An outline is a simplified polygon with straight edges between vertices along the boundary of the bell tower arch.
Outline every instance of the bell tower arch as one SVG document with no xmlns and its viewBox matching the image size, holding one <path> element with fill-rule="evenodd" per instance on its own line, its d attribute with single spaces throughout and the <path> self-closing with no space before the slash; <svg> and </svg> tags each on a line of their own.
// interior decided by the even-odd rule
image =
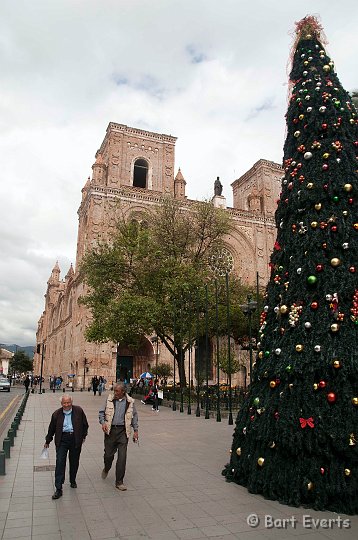
<svg viewBox="0 0 358 540">
<path fill-rule="evenodd" d="M 106 167 L 106 180 L 108 188 L 133 187 L 139 189 L 174 195 L 174 166 L 176 137 L 169 135 L 155 133 L 111 122 L 108 126 L 105 137 L 96 155 L 96 160 L 100 154 L 103 163 Z"/>
</svg>

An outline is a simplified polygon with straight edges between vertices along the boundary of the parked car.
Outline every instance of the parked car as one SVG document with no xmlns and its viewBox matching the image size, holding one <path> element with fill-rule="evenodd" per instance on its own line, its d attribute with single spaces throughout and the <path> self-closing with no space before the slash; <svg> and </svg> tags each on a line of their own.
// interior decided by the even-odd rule
<svg viewBox="0 0 358 540">
<path fill-rule="evenodd" d="M 0 390 L 2 390 L 10 392 L 10 383 L 8 379 L 4 377 L 0 377 Z"/>
</svg>

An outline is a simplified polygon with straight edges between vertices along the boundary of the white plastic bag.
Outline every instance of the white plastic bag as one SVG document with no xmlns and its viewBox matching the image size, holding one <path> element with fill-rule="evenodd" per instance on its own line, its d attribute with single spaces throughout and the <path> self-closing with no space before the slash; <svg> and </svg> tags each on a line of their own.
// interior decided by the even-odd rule
<svg viewBox="0 0 358 540">
<path fill-rule="evenodd" d="M 44 447 L 41 453 L 40 458 L 43 459 L 49 459 L 49 449 L 45 447 Z"/>
</svg>

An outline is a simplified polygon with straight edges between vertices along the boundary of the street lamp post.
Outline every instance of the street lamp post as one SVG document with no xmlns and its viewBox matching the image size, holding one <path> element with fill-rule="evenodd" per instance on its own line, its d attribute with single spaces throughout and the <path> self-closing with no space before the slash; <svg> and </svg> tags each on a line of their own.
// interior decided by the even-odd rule
<svg viewBox="0 0 358 540">
<path fill-rule="evenodd" d="M 159 350 L 159 339 L 157 333 L 156 336 L 152 337 L 151 340 L 151 341 L 153 345 L 156 344 L 155 363 L 155 378 L 158 379 L 158 368 Z"/>
<path fill-rule="evenodd" d="M 252 343 L 252 315 L 255 311 L 257 307 L 257 302 L 251 300 L 251 295 L 247 295 L 247 303 L 240 306 L 244 314 L 248 317 L 249 331 L 249 355 L 250 377 L 250 385 L 252 381 L 252 366 L 253 362 Z"/>
<path fill-rule="evenodd" d="M 229 384 L 228 399 L 229 397 L 228 403 L 229 407 L 228 422 L 229 425 L 233 425 L 232 404 L 232 389 L 231 366 L 231 328 L 230 305 L 230 296 L 229 279 L 229 275 L 227 271 L 225 278 L 226 288 L 226 296 L 227 318 L 227 326 L 228 348 L 228 368 L 229 372 L 228 374 Z"/>
<path fill-rule="evenodd" d="M 39 392 L 41 395 L 42 391 L 42 385 L 43 371 L 43 367 L 45 350 L 46 346 L 45 343 L 42 343 L 41 361 L 40 376 L 40 383 Z"/>
</svg>

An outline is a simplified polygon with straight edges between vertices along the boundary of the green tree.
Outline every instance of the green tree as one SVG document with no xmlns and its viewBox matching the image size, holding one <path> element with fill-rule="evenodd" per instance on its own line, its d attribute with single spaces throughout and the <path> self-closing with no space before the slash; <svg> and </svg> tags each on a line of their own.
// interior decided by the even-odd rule
<svg viewBox="0 0 358 540">
<path fill-rule="evenodd" d="M 173 372 L 172 367 L 170 363 L 159 363 L 154 370 L 154 374 L 160 379 L 164 379 L 166 383 L 167 378 L 173 376 Z"/>
<path fill-rule="evenodd" d="M 271 258 L 271 277 L 268 285 L 259 343 L 260 349 L 246 401 L 237 418 L 230 462 L 224 471 L 227 479 L 248 487 L 249 491 L 286 504 L 350 514 L 358 512 L 358 348 L 358 292 L 357 279 L 358 243 L 358 180 L 356 156 L 358 136 L 356 112 L 349 95 L 343 88 L 320 39 L 320 26 L 315 18 L 307 17 L 298 23 L 290 81 L 291 91 L 287 114 L 287 134 L 284 151 L 282 190 L 276 214 L 277 238 Z"/>
<path fill-rule="evenodd" d="M 29 356 L 25 352 L 20 350 L 20 351 L 15 352 L 12 358 L 9 363 L 9 367 L 10 371 L 14 373 L 19 374 L 25 373 L 29 371 L 32 371 L 33 367 L 33 360 L 30 360 Z"/>
<path fill-rule="evenodd" d="M 212 336 L 216 330 L 215 313 L 215 293 L 213 283 L 215 276 L 212 262 L 222 250 L 224 236 L 230 231 L 231 225 L 228 215 L 225 211 L 216 209 L 207 201 L 184 206 L 172 198 L 164 198 L 153 212 L 143 212 L 141 223 L 120 218 L 114 235 L 110 242 L 100 244 L 85 256 L 80 269 L 89 289 L 82 301 L 90 308 L 93 317 L 86 334 L 89 341 L 114 341 L 134 347 L 138 346 L 144 335 L 156 334 L 176 360 L 181 384 L 185 386 L 184 354 L 189 347 L 189 333 L 193 344 L 196 335 L 204 335 L 206 304 L 204 285 L 208 284 L 208 300 L 209 331 Z M 229 279 L 233 294 L 231 303 L 232 327 L 237 333 L 246 323 L 237 306 L 248 291 L 233 274 Z M 226 333 L 225 281 L 219 277 L 218 282 L 220 304 L 219 309 L 219 333 Z M 200 315 L 196 321 L 196 310 Z"/>
<path fill-rule="evenodd" d="M 220 370 L 228 376 L 230 374 L 232 375 L 236 373 L 241 369 L 243 365 L 236 354 L 234 345 L 230 345 L 230 361 L 229 363 L 228 347 L 226 343 L 226 346 L 221 346 L 219 350 L 219 366 Z"/>
</svg>

